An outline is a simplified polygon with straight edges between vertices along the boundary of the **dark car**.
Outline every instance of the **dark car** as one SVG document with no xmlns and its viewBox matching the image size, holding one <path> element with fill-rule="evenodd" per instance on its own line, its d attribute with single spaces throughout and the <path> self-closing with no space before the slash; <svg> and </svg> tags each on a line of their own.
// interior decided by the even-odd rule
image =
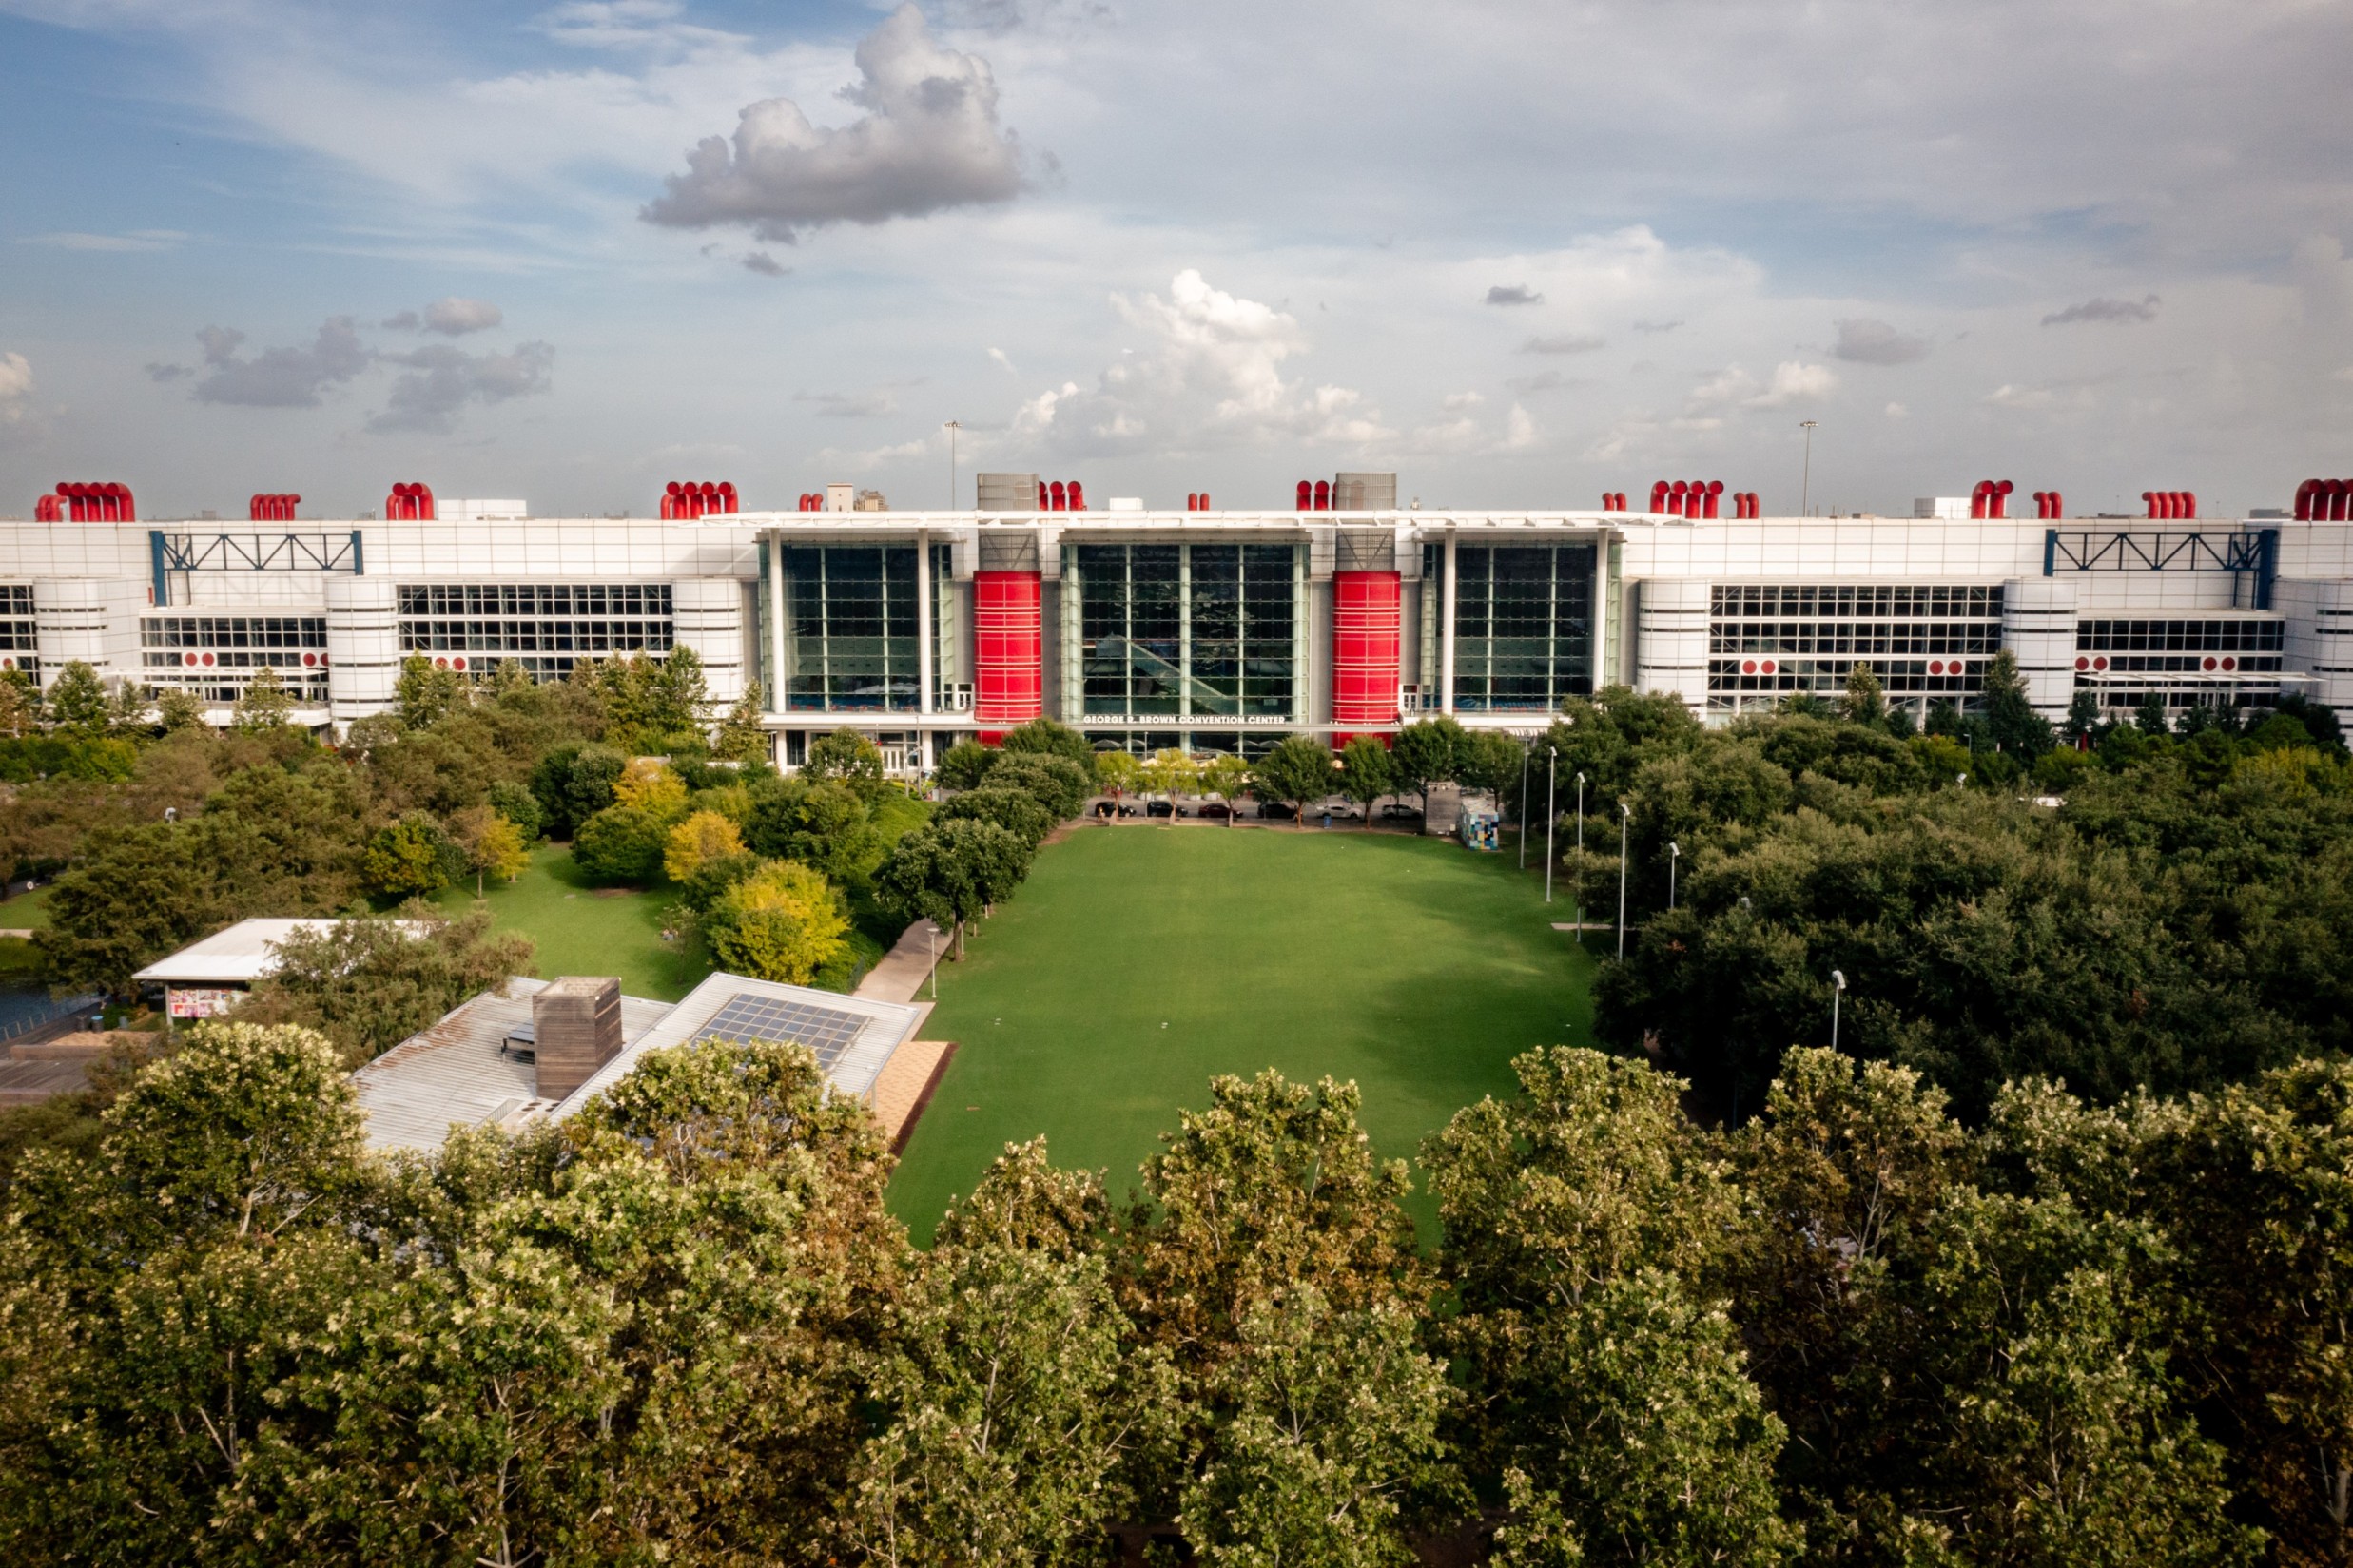
<svg viewBox="0 0 2353 1568">
<path fill-rule="evenodd" d="M 1259 818 L 1286 820 L 1294 818 L 1296 813 L 1293 807 L 1286 803 L 1276 802 L 1260 802 L 1258 809 Z"/>
<path fill-rule="evenodd" d="M 1219 802 L 1210 802 L 1202 804 L 1198 809 L 1196 815 L 1203 820 L 1229 820 L 1234 814 L 1232 807 L 1227 803 Z"/>
<path fill-rule="evenodd" d="M 1150 818 L 1173 818 L 1176 813 L 1172 802 L 1156 800 L 1146 803 L 1145 815 Z"/>
</svg>

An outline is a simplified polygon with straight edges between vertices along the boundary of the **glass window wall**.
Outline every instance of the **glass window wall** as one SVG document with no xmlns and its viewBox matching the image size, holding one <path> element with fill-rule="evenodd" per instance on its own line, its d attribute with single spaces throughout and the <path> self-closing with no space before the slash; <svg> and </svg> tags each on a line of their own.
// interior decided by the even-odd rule
<svg viewBox="0 0 2353 1568">
<path fill-rule="evenodd" d="M 1465 712 L 1549 711 L 1570 696 L 1592 691 L 1594 579 L 1598 552 L 1591 543 L 1555 546 L 1456 547 L 1454 705 Z M 1443 593 L 1443 551 L 1437 551 L 1439 571 L 1430 573 L 1426 598 Z"/>
<path fill-rule="evenodd" d="M 1065 628 L 1076 664 L 1065 668 L 1065 685 L 1076 684 L 1077 709 L 1083 717 L 1286 720 L 1293 715 L 1298 679 L 1299 555 L 1293 544 L 1079 545 L 1066 547 Z"/>
</svg>

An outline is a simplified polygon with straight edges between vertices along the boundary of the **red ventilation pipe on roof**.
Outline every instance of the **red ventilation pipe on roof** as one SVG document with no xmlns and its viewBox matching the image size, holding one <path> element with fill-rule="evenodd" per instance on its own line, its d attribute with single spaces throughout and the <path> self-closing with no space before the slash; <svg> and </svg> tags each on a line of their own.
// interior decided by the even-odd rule
<svg viewBox="0 0 2353 1568">
<path fill-rule="evenodd" d="M 291 521 L 295 519 L 296 508 L 302 497 L 293 494 L 256 494 L 249 498 L 249 521 Z"/>
<path fill-rule="evenodd" d="M 1720 499 L 1725 488 L 1721 480 L 1705 482 L 1704 488 L 1695 482 L 1693 489 L 1694 495 L 1703 495 L 1703 515 L 1705 519 L 1718 519 L 1720 514 L 1719 509 Z"/>
<path fill-rule="evenodd" d="M 387 498 L 385 509 L 385 520 L 436 520 L 437 514 L 433 494 L 429 486 L 422 483 L 396 483 Z"/>
<path fill-rule="evenodd" d="M 1061 512 L 1068 510 L 1067 491 L 1063 481 L 1052 481 L 1049 487 L 1050 500 L 1050 511 Z"/>
<path fill-rule="evenodd" d="M 128 488 L 117 482 L 88 483 L 61 482 L 56 487 L 49 517 L 36 520 L 99 522 L 136 521 L 135 501 Z"/>
<path fill-rule="evenodd" d="M 1296 483 L 1295 510 L 1303 513 L 1312 509 L 1313 485 L 1311 481 L 1303 479 Z"/>
<path fill-rule="evenodd" d="M 39 522 L 56 522 L 64 520 L 59 502 L 61 498 L 53 494 L 43 494 L 37 497 L 34 521 Z"/>
<path fill-rule="evenodd" d="M 2308 478 L 2300 484 L 2295 492 L 2293 513 L 2294 520 L 2303 521 L 2313 520 L 2312 502 L 2321 481 Z"/>
<path fill-rule="evenodd" d="M 1068 510 L 1075 512 L 1082 512 L 1086 510 L 1082 481 L 1073 480 L 1067 484 Z"/>
<path fill-rule="evenodd" d="M 1313 510 L 1322 512 L 1331 510 L 1332 500 L 1332 487 L 1330 481 L 1316 480 L 1313 488 Z"/>
<path fill-rule="evenodd" d="M 1199 494 L 1199 504 L 1197 511 L 1206 512 L 1212 510 L 1211 496 L 1210 493 L 1204 492 Z"/>
<path fill-rule="evenodd" d="M 1656 481 L 1652 488 L 1650 499 L 1649 512 L 1654 514 L 1663 513 L 1666 511 L 1666 501 L 1670 486 L 1664 481 Z"/>
<path fill-rule="evenodd" d="M 2006 479 L 1999 481 L 1988 481 L 1988 518 L 1998 520 L 2005 519 L 2007 499 L 2014 489 L 2014 482 Z"/>
</svg>

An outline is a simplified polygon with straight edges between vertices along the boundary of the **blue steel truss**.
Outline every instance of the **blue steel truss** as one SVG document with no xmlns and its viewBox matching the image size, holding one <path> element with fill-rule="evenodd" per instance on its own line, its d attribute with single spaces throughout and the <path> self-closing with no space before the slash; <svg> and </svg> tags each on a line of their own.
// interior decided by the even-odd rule
<svg viewBox="0 0 2353 1568">
<path fill-rule="evenodd" d="M 2253 577 L 2252 609 L 2269 610 L 2277 571 L 2278 529 L 2234 529 L 2227 532 L 2098 531 L 2046 532 L 2043 575 L 2051 576 L 2060 570 L 2079 571 L 2211 571 Z"/>
<path fill-rule="evenodd" d="M 355 575 L 363 574 L 362 535 L 358 529 L 345 533 L 315 532 L 167 532 L 158 530 L 149 532 L 155 604 L 168 605 L 168 573 L 194 571 L 348 571 Z"/>
</svg>

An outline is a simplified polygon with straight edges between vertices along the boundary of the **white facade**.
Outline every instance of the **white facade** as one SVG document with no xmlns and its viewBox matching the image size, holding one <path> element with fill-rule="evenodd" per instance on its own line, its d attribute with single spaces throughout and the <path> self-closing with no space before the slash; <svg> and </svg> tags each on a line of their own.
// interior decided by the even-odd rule
<svg viewBox="0 0 2353 1568">
<path fill-rule="evenodd" d="M 1617 683 L 1678 695 L 1711 722 L 1840 685 L 1853 661 L 1868 657 L 1895 702 L 1967 701 L 1993 651 L 2014 651 L 2037 709 L 2057 718 L 2081 689 L 2120 709 L 2159 691 L 2172 707 L 2306 692 L 2353 719 L 2353 523 L 2275 520 L 1835 518 L 1704 519 L 1576 510 L 1337 513 L 1228 511 L 743 513 L 691 520 L 531 518 L 508 501 L 459 521 L 0 523 L 0 655 L 49 681 L 68 659 L 88 661 L 108 679 L 194 687 L 220 711 L 263 664 L 294 687 L 303 722 L 339 726 L 389 706 L 401 659 L 420 654 L 475 675 L 511 657 L 548 679 L 581 658 L 687 646 L 701 656 L 717 704 L 754 691 L 788 762 L 808 734 L 850 724 L 919 765 L 948 737 L 972 731 L 974 573 L 1036 572 L 1044 713 L 1131 744 L 1258 745 L 1274 734 L 1380 727 L 1332 723 L 1331 594 L 1334 571 L 1393 570 L 1399 580 L 1402 713 L 1449 711 L 1473 727 L 1531 728 L 1567 692 Z M 1174 630 L 1156 620 L 1172 595 L 1186 607 Z"/>
</svg>

